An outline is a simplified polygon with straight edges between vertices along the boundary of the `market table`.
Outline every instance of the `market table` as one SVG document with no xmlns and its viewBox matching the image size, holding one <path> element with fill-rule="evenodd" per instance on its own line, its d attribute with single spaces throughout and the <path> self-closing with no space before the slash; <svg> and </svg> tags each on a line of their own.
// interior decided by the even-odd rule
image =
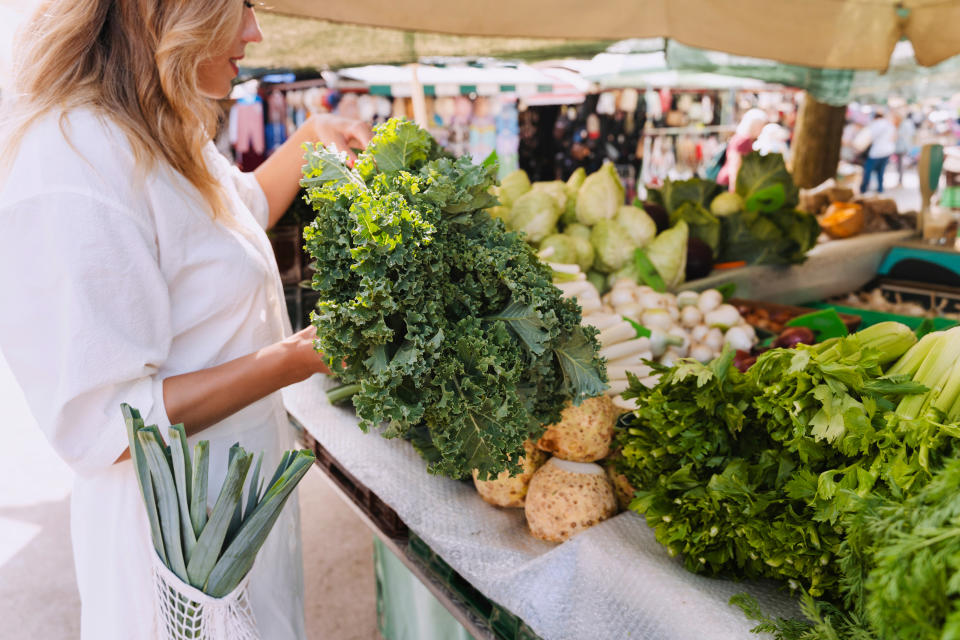
<svg viewBox="0 0 960 640">
<path fill-rule="evenodd" d="M 360 431 L 352 407 L 331 407 L 323 392 L 335 383 L 328 377 L 316 376 L 283 392 L 288 412 L 324 454 L 320 461 L 339 481 L 359 484 L 397 515 L 370 513 L 371 504 L 355 494 L 348 497 L 364 511 L 364 520 L 382 535 L 400 558 L 477 638 L 493 637 L 489 627 L 470 615 L 436 580 L 430 579 L 409 549 L 382 530 L 384 523 L 402 533 L 405 527 L 487 598 L 518 617 L 544 640 L 595 638 L 642 638 L 650 640 L 749 639 L 752 625 L 738 609 L 727 604 L 732 595 L 746 591 L 757 597 L 765 611 L 781 615 L 796 615 L 795 603 L 773 583 L 738 583 L 690 574 L 655 541 L 653 531 L 633 512 L 624 512 L 559 545 L 538 541 L 528 533 L 522 510 L 494 508 L 482 501 L 470 483 L 429 475 L 422 459 L 406 441 L 384 439 L 378 433 Z"/>
</svg>

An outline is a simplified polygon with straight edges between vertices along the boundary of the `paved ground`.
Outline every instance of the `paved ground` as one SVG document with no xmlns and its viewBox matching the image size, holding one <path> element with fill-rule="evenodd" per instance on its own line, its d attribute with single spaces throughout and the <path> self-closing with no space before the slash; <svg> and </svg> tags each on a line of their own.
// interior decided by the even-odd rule
<svg viewBox="0 0 960 640">
<path fill-rule="evenodd" d="M 75 585 L 69 533 L 69 498 L 73 473 L 55 456 L 27 410 L 20 391 L 0 355 L 0 414 L 3 420 L 0 454 L 0 638 L 41 638 L 45 640 L 74 640 L 79 637 L 79 599 Z M 301 483 L 300 493 L 302 514 L 308 637 L 312 640 L 377 640 L 375 590 L 372 560 L 372 538 L 367 528 L 331 489 L 322 473 L 314 468 Z"/>
</svg>

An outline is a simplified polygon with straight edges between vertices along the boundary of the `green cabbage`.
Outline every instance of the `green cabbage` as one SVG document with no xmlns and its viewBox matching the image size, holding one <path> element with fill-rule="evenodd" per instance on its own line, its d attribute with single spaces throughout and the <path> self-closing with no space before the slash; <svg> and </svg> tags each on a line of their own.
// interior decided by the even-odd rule
<svg viewBox="0 0 960 640">
<path fill-rule="evenodd" d="M 536 244 L 555 232 L 560 213 L 556 200 L 548 193 L 542 190 L 531 190 L 518 198 L 513 206 L 510 220 L 512 229 L 524 232 L 527 236 L 527 241 Z"/>
<path fill-rule="evenodd" d="M 573 236 L 566 234 L 573 240 L 577 255 L 577 263 L 583 271 L 590 269 L 593 265 L 595 261 L 595 250 L 589 239 L 579 236 Z"/>
<path fill-rule="evenodd" d="M 518 169 L 504 176 L 498 191 L 498 195 L 501 202 L 504 206 L 510 207 L 522 196 L 531 190 L 531 184 L 527 175 L 522 169 Z"/>
<path fill-rule="evenodd" d="M 634 248 L 643 247 L 650 243 L 656 235 L 657 230 L 655 221 L 642 209 L 632 205 L 624 205 L 619 208 L 614 220 L 624 228 Z"/>
<path fill-rule="evenodd" d="M 592 226 L 602 220 L 608 220 L 613 218 L 620 206 L 624 204 L 624 189 L 620 181 L 613 164 L 608 162 L 599 170 L 585 179 L 578 192 L 576 206 L 576 214 L 579 222 L 588 226 Z"/>
<path fill-rule="evenodd" d="M 595 257 L 594 268 L 601 272 L 608 273 L 621 269 L 632 259 L 633 253 L 636 248 L 628 236 L 627 231 L 617 222 L 613 220 L 601 220 L 594 225 L 591 232 L 591 241 L 596 253 Z"/>
<path fill-rule="evenodd" d="M 589 227 L 578 223 L 568 225 L 564 230 L 564 234 L 583 238 L 589 241 L 591 236 L 591 231 Z"/>
<path fill-rule="evenodd" d="M 547 182 L 537 182 L 532 184 L 532 189 L 546 192 L 555 199 L 561 212 L 565 209 L 567 200 L 567 195 L 565 183 L 561 181 L 551 181 Z"/>
<path fill-rule="evenodd" d="M 541 253 L 548 249 L 553 249 L 553 253 L 544 258 L 545 262 L 564 264 L 577 264 L 576 238 L 557 233 L 547 236 L 540 244 L 539 248 Z"/>
<path fill-rule="evenodd" d="M 687 224 L 681 220 L 675 226 L 660 234 L 644 250 L 648 258 L 664 281 L 667 289 L 672 290 L 684 282 L 689 231 Z"/>
<path fill-rule="evenodd" d="M 710 204 L 709 209 L 714 216 L 721 217 L 732 215 L 744 210 L 744 203 L 742 198 L 736 193 L 726 191 L 713 198 Z"/>
</svg>

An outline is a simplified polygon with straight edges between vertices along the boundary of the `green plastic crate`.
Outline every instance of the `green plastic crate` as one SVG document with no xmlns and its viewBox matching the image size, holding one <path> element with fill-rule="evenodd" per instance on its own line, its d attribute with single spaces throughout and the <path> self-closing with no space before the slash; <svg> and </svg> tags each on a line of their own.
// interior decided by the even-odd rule
<svg viewBox="0 0 960 640">
<path fill-rule="evenodd" d="M 861 316 L 862 320 L 861 329 L 886 321 L 896 321 L 906 325 L 913 329 L 918 328 L 925 318 L 908 316 L 875 311 L 852 307 L 819 302 L 803 305 L 811 308 L 822 309 L 832 308 L 841 313 Z M 943 330 L 960 324 L 956 321 L 945 318 L 934 318 L 934 330 Z"/>
<path fill-rule="evenodd" d="M 432 638 L 446 640 L 468 640 L 472 637 L 434 597 L 420 584 L 418 579 L 394 556 L 390 550 L 375 538 L 375 566 L 377 581 L 378 621 L 381 634 L 388 640 L 423 640 Z M 542 640 L 521 619 L 488 599 L 455 571 L 420 538 L 411 531 L 407 550 L 437 579 L 447 588 L 478 618 L 485 621 L 498 640 Z"/>
</svg>

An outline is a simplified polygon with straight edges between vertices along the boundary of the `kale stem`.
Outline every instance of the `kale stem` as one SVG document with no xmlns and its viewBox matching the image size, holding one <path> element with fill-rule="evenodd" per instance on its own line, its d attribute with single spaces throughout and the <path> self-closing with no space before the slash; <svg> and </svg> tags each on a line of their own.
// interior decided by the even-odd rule
<svg viewBox="0 0 960 640">
<path fill-rule="evenodd" d="M 358 383 L 354 384 L 348 384 L 339 386 L 329 390 L 326 393 L 328 399 L 331 404 L 338 404 L 345 401 L 350 398 L 361 390 L 361 385 Z"/>
</svg>

